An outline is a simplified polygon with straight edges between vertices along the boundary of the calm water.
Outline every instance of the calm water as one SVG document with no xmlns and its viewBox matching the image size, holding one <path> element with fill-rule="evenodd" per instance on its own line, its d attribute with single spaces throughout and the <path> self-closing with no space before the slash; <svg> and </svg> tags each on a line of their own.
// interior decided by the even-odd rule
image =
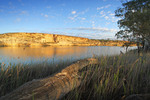
<svg viewBox="0 0 150 100">
<path fill-rule="evenodd" d="M 61 46 L 57 47 L 24 47 L 0 47 L 0 63 L 5 63 L 7 66 L 9 63 L 14 64 L 23 64 L 38 63 L 44 61 L 50 62 L 54 62 L 57 63 L 61 61 L 64 62 L 68 61 L 72 61 L 72 62 L 77 60 L 86 58 L 93 57 L 93 55 L 98 56 L 105 56 L 116 55 L 120 54 L 120 51 L 125 52 L 125 48 L 119 47 L 100 46 L 99 46 Z M 133 49 L 136 47 L 131 47 L 128 49 Z"/>
</svg>

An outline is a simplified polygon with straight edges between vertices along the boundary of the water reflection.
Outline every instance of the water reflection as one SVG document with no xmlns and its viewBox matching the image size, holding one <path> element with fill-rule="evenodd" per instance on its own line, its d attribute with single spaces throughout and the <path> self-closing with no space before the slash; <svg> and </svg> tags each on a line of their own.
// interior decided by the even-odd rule
<svg viewBox="0 0 150 100">
<path fill-rule="evenodd" d="M 61 46 L 63 47 L 36 47 L 32 48 L 28 47 L 24 48 L 25 47 L 4 47 L 0 48 L 0 55 L 15 57 L 20 57 L 27 58 L 32 57 L 36 58 L 45 57 L 60 56 L 71 55 L 75 54 L 73 53 L 79 54 L 85 51 L 87 51 L 88 48 L 74 47 L 67 47 Z"/>
<path fill-rule="evenodd" d="M 94 55 L 99 56 L 104 55 L 115 55 L 120 54 L 120 51 L 125 52 L 125 48 L 119 47 L 100 46 L 59 46 L 55 47 L 51 46 L 51 47 L 17 47 L 1 47 L 0 50 L 0 63 L 5 62 L 6 64 L 11 63 L 16 63 L 14 64 L 21 63 L 33 63 L 40 62 L 44 60 L 50 61 L 52 60 L 56 62 L 62 61 L 63 60 L 64 62 L 68 60 L 74 61 L 80 59 L 86 58 L 88 57 L 92 57 Z M 129 49 L 133 49 L 135 47 L 133 47 Z"/>
</svg>

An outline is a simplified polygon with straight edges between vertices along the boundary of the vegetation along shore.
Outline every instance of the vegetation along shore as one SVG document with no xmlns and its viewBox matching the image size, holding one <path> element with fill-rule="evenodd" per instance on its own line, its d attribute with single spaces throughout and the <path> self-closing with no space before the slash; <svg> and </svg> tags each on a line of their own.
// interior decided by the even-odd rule
<svg viewBox="0 0 150 100">
<path fill-rule="evenodd" d="M 61 35 L 52 34 L 34 33 L 12 33 L 0 34 L 0 46 L 30 46 L 28 47 L 37 46 L 62 46 L 66 45 L 73 46 L 77 45 L 78 46 L 126 46 L 126 51 L 129 46 L 137 46 L 137 50 L 129 51 L 125 53 L 120 53 L 120 55 L 112 56 L 105 56 L 89 58 L 81 60 L 74 62 L 59 62 L 56 66 L 51 63 L 44 62 L 37 64 L 29 64 L 21 65 L 10 64 L 7 68 L 4 62 L 0 64 L 0 100 L 55 100 L 59 99 L 64 100 L 150 100 L 150 0 L 127 0 L 122 3 L 122 8 L 118 8 L 115 12 L 115 16 L 119 18 L 118 25 L 120 29 L 116 34 L 117 38 L 123 39 L 125 41 L 120 41 L 116 40 L 112 41 L 102 40 L 94 40 L 86 38 L 77 37 Z M 73 12 L 74 15 L 77 12 Z"/>
<path fill-rule="evenodd" d="M 98 100 L 124 100 L 129 96 L 133 94 L 140 95 L 141 100 L 149 100 L 150 86 L 150 66 L 149 68 L 150 60 L 150 53 L 147 53 L 141 52 L 139 56 L 135 50 L 127 53 L 116 56 L 107 56 L 95 58 L 96 60 L 97 58 L 97 63 L 93 64 L 81 62 L 78 66 L 67 71 L 72 72 L 69 74 L 62 74 L 59 76 L 60 69 L 62 69 L 63 64 L 58 65 L 58 67 L 54 67 L 54 69 L 52 69 L 48 64 L 43 67 L 44 63 L 44 62 L 40 65 L 36 66 L 36 67 L 28 65 L 29 66 L 12 66 L 5 68 L 1 63 L 0 82 L 1 96 L 0 100 L 8 100 L 4 98 L 14 98 L 17 96 L 11 96 L 10 94 L 6 95 L 8 93 L 9 93 L 17 88 L 21 85 L 29 81 L 33 80 L 34 84 L 39 84 L 38 80 L 37 82 L 32 79 L 42 78 L 48 76 L 52 77 L 53 79 L 53 80 L 48 80 L 46 82 L 52 83 L 50 82 L 54 81 L 54 77 L 58 79 L 62 77 L 67 79 L 62 81 L 58 81 L 57 84 L 58 84 L 66 87 L 61 88 L 59 88 L 59 91 L 62 91 L 62 89 L 67 89 L 66 86 L 64 85 L 76 83 L 76 85 L 74 85 L 74 89 L 68 91 L 66 95 L 62 97 L 61 95 L 54 95 L 58 98 L 61 97 L 61 99 L 68 100 L 85 100 L 85 99 L 89 100 L 93 99 Z M 31 96 L 24 94 L 23 97 L 26 98 L 30 99 L 35 98 L 35 100 L 39 100 L 40 98 L 37 94 L 41 93 L 45 93 L 50 99 L 50 93 L 49 95 L 46 91 L 44 92 L 39 92 L 36 88 L 32 90 L 27 88 L 26 87 L 26 91 L 29 91 L 34 93 L 34 90 L 36 90 L 34 96 Z M 73 77 L 80 80 L 82 82 L 76 87 L 78 81 L 68 81 L 74 78 Z M 44 84 L 41 83 L 45 81 L 42 81 L 40 83 L 40 89 L 45 88 Z M 76 74 L 70 74 L 74 73 L 76 68 L 82 68 L 78 70 Z M 56 77 L 57 74 L 52 74 L 58 72 L 58 76 Z M 49 88 L 49 90 L 53 90 L 53 88 Z M 25 88 L 26 85 L 21 86 Z M 19 91 L 19 94 L 16 95 L 21 95 Z M 66 65 L 66 61 L 64 64 Z M 84 66 L 83 68 L 80 66 Z M 67 70 L 66 68 L 63 70 Z M 2 96 L 7 95 L 4 97 Z M 71 76 L 74 75 L 76 76 Z M 24 92 L 27 93 L 29 92 Z"/>
</svg>

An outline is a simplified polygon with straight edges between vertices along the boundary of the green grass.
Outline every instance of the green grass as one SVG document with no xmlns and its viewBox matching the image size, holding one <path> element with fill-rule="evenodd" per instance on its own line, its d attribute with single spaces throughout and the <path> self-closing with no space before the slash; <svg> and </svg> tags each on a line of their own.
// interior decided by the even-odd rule
<svg viewBox="0 0 150 100">
<path fill-rule="evenodd" d="M 68 93 L 63 99 L 66 100 L 122 100 L 129 95 L 134 94 L 141 94 L 150 93 L 150 53 L 144 54 L 143 53 L 139 55 L 132 53 L 128 53 L 128 54 L 111 57 L 103 57 L 99 58 L 100 65 L 90 65 L 90 69 L 85 69 L 80 73 L 79 73 L 83 78 L 82 84 L 77 88 Z"/>
<path fill-rule="evenodd" d="M 34 64 L 36 63 L 27 64 L 21 65 L 23 64 L 14 65 L 16 64 L 9 64 L 7 67 L 4 63 L 0 64 L 0 97 L 12 91 L 23 84 L 34 79 L 37 79 L 46 77 L 51 75 L 57 72 L 62 71 L 60 70 L 71 64 L 72 62 L 68 60 L 67 62 L 60 62 L 57 64 L 53 61 L 49 63 L 49 62 L 45 60 L 46 61 L 40 62 L 42 63 L 38 63 Z"/>
<path fill-rule="evenodd" d="M 129 53 L 122 55 L 107 57 L 106 56 L 97 58 L 99 60 L 99 64 L 94 65 L 90 65 L 85 68 L 81 70 L 80 70 L 78 74 L 83 78 L 81 85 L 68 93 L 63 99 L 66 100 L 119 100 L 124 98 L 131 94 L 141 94 L 150 93 L 150 53 L 141 53 L 139 56 L 138 54 L 133 52 L 129 52 Z M 37 64 L 23 65 L 10 65 L 7 67 L 3 64 L 1 64 L 0 69 L 0 96 L 4 95 L 10 92 L 26 82 L 31 81 L 31 80 L 46 77 L 51 75 L 54 73 L 58 72 L 65 67 L 73 62 L 67 62 L 59 62 L 58 65 L 52 63 L 50 64 L 45 62 Z M 33 98 L 34 100 L 34 95 Z"/>
</svg>

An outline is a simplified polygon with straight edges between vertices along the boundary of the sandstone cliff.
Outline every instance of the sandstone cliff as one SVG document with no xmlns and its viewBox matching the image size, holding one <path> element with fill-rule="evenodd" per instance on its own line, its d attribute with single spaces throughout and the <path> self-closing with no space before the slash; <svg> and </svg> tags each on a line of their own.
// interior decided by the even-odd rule
<svg viewBox="0 0 150 100">
<path fill-rule="evenodd" d="M 69 45 L 74 46 L 72 45 L 85 46 L 98 46 L 96 45 L 103 46 L 122 46 L 124 43 L 124 41 L 116 41 L 118 42 L 110 41 L 107 42 L 105 40 L 104 42 L 96 40 L 92 40 L 87 38 L 77 37 L 61 35 L 53 34 L 36 33 L 6 33 L 4 34 L 0 34 L 0 46 L 47 46 L 64 45 Z"/>
</svg>

